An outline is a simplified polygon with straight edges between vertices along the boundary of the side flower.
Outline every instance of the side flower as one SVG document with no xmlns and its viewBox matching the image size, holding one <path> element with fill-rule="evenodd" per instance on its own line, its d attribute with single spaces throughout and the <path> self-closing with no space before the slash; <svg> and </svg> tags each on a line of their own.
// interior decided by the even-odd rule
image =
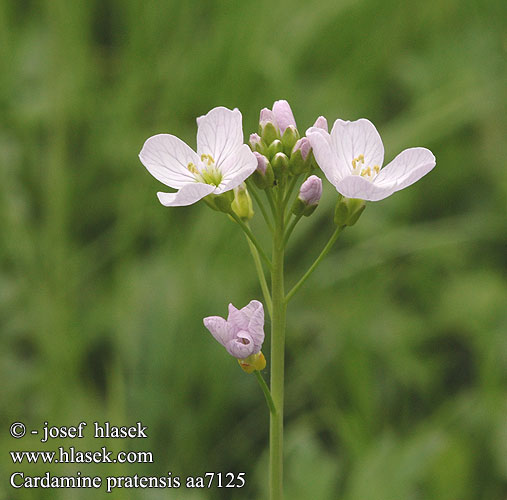
<svg viewBox="0 0 507 500">
<path fill-rule="evenodd" d="M 403 151 L 396 158 L 383 168 L 384 150 L 383 144 L 379 134 L 374 125 L 368 119 L 360 119 L 356 121 L 345 121 L 338 119 L 329 134 L 324 128 L 312 127 L 306 131 L 310 141 L 315 159 L 327 178 L 335 187 L 339 193 L 348 198 L 370 201 L 379 201 L 402 189 L 411 185 L 432 170 L 436 163 L 435 157 L 428 149 L 420 147 L 410 148 Z"/>
<path fill-rule="evenodd" d="M 197 135 L 197 152 L 193 151 L 188 145 L 178 138 L 169 134 L 159 134 L 147 139 L 139 155 L 141 162 L 157 180 L 178 191 L 174 193 L 157 192 L 160 202 L 166 206 L 184 206 L 192 204 L 211 194 L 219 195 L 237 187 L 254 172 L 257 166 L 257 161 L 249 147 L 243 143 L 242 116 L 238 109 L 230 110 L 224 107 L 217 107 L 197 119 L 198 128 Z"/>
<path fill-rule="evenodd" d="M 211 316 L 203 319 L 203 323 L 217 341 L 225 347 L 229 354 L 238 359 L 239 364 L 247 373 L 251 373 L 256 370 L 262 370 L 267 365 L 264 356 L 261 351 L 262 344 L 265 336 L 264 331 L 264 312 L 262 303 L 256 300 L 252 300 L 248 305 L 239 310 L 233 305 L 229 303 L 229 308 L 227 320 L 218 316 Z"/>
</svg>

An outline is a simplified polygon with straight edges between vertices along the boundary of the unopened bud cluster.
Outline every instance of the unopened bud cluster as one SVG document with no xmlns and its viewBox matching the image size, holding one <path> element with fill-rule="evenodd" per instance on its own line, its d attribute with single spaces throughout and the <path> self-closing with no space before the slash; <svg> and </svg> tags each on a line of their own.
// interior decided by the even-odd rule
<svg viewBox="0 0 507 500">
<path fill-rule="evenodd" d="M 272 110 L 265 108 L 260 111 L 259 128 L 258 133 L 252 134 L 249 141 L 251 148 L 258 160 L 258 167 L 253 177 L 257 186 L 262 189 L 267 189 L 288 176 L 298 175 L 310 172 L 315 165 L 309 140 L 305 137 L 301 138 L 290 106 L 286 100 L 279 100 L 274 103 Z M 314 126 L 327 129 L 327 123 L 324 117 L 319 117 Z"/>
</svg>

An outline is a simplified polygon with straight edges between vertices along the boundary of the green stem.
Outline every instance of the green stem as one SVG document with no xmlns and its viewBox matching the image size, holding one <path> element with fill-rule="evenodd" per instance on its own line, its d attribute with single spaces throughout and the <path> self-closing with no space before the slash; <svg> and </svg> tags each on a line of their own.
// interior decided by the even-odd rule
<svg viewBox="0 0 507 500">
<path fill-rule="evenodd" d="M 291 180 L 291 182 L 290 182 L 285 196 L 283 209 L 285 210 L 289 201 L 295 186 L 300 176 L 299 175 L 295 175 Z"/>
<path fill-rule="evenodd" d="M 313 272 L 320 262 L 325 257 L 332 247 L 339 235 L 343 230 L 347 226 L 338 226 L 324 248 L 320 254 L 309 269 L 291 290 L 287 295 L 285 299 L 285 304 L 287 304 L 293 296 L 303 284 L 306 280 Z"/>
<path fill-rule="evenodd" d="M 248 238 L 256 248 L 263 259 L 266 263 L 269 269 L 272 269 L 272 265 L 270 260 L 267 256 L 250 229 L 232 210 L 229 214 L 233 219 L 233 220 L 237 222 L 245 233 Z"/>
<path fill-rule="evenodd" d="M 272 316 L 272 305 L 271 298 L 269 290 L 260 258 L 259 254 L 255 246 L 248 237 L 246 238 L 252 255 L 260 283 L 263 295 L 270 317 Z"/>
<path fill-rule="evenodd" d="M 284 245 L 286 245 L 297 223 L 298 223 L 302 216 L 302 213 L 294 218 L 289 226 L 286 231 L 284 241 Z"/>
<path fill-rule="evenodd" d="M 263 203 L 253 183 L 247 180 L 247 185 L 249 189 L 249 193 L 251 193 L 253 198 L 254 198 L 270 231 L 273 233 L 273 226 L 270 220 L 269 216 Z"/>
<path fill-rule="evenodd" d="M 271 394 L 267 385 L 264 379 L 258 370 L 257 371 L 256 369 L 254 373 L 261 388 L 264 394 L 267 403 L 271 414 L 274 415 L 276 414 L 276 411 L 274 403 Z"/>
<path fill-rule="evenodd" d="M 283 500 L 283 416 L 284 394 L 284 359 L 286 303 L 284 297 L 284 226 L 283 199 L 279 196 L 276 214 L 275 230 L 273 238 L 271 280 L 272 294 L 271 355 L 271 374 L 270 383 L 272 396 L 276 410 L 270 417 L 270 500 Z"/>
<path fill-rule="evenodd" d="M 268 200 L 273 216 L 276 217 L 276 210 L 273 198 L 272 189 L 266 189 L 265 191 L 266 197 Z"/>
</svg>

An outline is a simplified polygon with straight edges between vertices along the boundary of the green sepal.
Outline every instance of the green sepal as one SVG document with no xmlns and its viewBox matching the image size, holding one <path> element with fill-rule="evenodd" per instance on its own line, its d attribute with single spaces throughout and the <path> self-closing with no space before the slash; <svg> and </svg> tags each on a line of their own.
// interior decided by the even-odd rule
<svg viewBox="0 0 507 500">
<path fill-rule="evenodd" d="M 258 152 L 263 155 L 266 156 L 268 151 L 268 148 L 264 140 L 261 137 L 261 140 L 257 143 L 253 144 L 249 143 L 251 149 L 254 151 Z"/>
<path fill-rule="evenodd" d="M 291 210 L 294 215 L 299 216 L 303 216 L 308 217 L 314 212 L 318 205 L 318 203 L 311 205 L 306 204 L 306 203 L 298 197 L 294 201 Z"/>
<path fill-rule="evenodd" d="M 278 139 L 276 139 L 269 145 L 268 149 L 268 153 L 267 156 L 269 160 L 273 159 L 274 156 L 278 153 L 282 153 L 283 151 L 283 146 L 282 142 Z"/>
<path fill-rule="evenodd" d="M 341 195 L 340 194 L 335 208 L 334 221 L 337 226 L 353 226 L 357 221 L 366 207 L 366 201 L 359 199 L 347 198 Z"/>
<path fill-rule="evenodd" d="M 283 145 L 283 150 L 287 156 L 291 156 L 292 150 L 298 139 L 300 138 L 298 130 L 293 126 L 288 126 L 285 131 L 282 137 L 281 141 Z"/>
<path fill-rule="evenodd" d="M 280 138 L 279 131 L 272 122 L 267 122 L 263 126 L 259 125 L 259 134 L 266 144 L 269 145 L 275 140 Z"/>
<path fill-rule="evenodd" d="M 274 174 L 273 169 L 270 162 L 268 160 L 264 176 L 259 170 L 255 170 L 252 175 L 252 178 L 256 186 L 260 189 L 268 189 L 272 187 L 274 183 Z"/>
<path fill-rule="evenodd" d="M 288 156 L 281 152 L 277 152 L 271 161 L 271 164 L 273 168 L 274 175 L 276 179 L 280 180 L 284 174 L 288 172 L 289 162 Z"/>
<path fill-rule="evenodd" d="M 261 350 L 259 353 L 251 355 L 246 358 L 242 359 L 237 359 L 240 366 L 245 372 L 250 374 L 256 371 L 262 371 L 266 366 L 266 360 Z"/>
<path fill-rule="evenodd" d="M 234 199 L 234 194 L 232 190 L 231 190 L 219 195 L 211 194 L 205 197 L 204 200 L 209 207 L 217 211 L 225 213 L 231 213 L 231 204 Z"/>
<path fill-rule="evenodd" d="M 305 160 L 303 159 L 300 148 L 291 154 L 289 164 L 289 170 L 291 175 L 299 175 L 303 173 L 311 171 L 311 154 L 310 152 Z"/>
</svg>

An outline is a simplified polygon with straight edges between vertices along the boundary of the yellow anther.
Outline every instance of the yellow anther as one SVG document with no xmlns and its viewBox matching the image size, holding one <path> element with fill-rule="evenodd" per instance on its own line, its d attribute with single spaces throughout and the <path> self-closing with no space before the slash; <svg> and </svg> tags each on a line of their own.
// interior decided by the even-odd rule
<svg viewBox="0 0 507 500">
<path fill-rule="evenodd" d="M 366 167 L 368 168 L 362 170 L 360 175 L 362 176 L 366 176 L 370 177 L 371 175 L 371 169 L 370 167 Z"/>
<path fill-rule="evenodd" d="M 362 155 L 359 155 L 358 160 L 362 162 L 364 165 L 364 155 L 360 154 Z"/>
<path fill-rule="evenodd" d="M 195 174 L 199 173 L 197 167 L 191 162 L 187 165 L 187 169 L 192 173 Z"/>
<path fill-rule="evenodd" d="M 378 174 L 380 170 L 380 167 L 377 165 L 376 164 L 373 168 L 373 170 L 374 170 L 376 174 Z"/>
<path fill-rule="evenodd" d="M 353 159 L 352 162 L 353 168 L 354 170 L 357 168 L 356 161 L 357 163 L 357 159 Z"/>
<path fill-rule="evenodd" d="M 201 160 L 202 162 L 206 161 L 207 162 L 208 166 L 210 166 L 214 164 L 214 160 L 212 156 L 207 154 L 202 154 L 201 156 Z"/>
</svg>

